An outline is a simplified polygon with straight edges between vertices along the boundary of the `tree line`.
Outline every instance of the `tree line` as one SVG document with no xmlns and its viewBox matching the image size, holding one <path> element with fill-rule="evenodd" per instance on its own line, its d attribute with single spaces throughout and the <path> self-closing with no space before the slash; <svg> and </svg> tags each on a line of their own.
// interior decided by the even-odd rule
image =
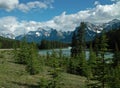
<svg viewBox="0 0 120 88">
<path fill-rule="evenodd" d="M 0 36 L 0 48 L 4 48 L 2 49 L 6 48 L 4 49 L 9 48 L 13 48 L 13 47 L 16 42 L 16 47 L 19 47 L 20 45 L 20 41 L 15 40 L 13 39 L 5 38 Z"/>
<path fill-rule="evenodd" d="M 58 41 L 54 41 L 44 40 L 45 39 L 41 40 L 40 44 L 38 46 L 39 49 L 49 49 L 62 48 L 68 47 L 69 44 Z"/>
</svg>

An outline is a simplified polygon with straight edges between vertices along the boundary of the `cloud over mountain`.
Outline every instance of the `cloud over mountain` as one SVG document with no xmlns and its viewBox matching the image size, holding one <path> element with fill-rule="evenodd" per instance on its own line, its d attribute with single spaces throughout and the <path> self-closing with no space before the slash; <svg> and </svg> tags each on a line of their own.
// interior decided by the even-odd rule
<svg viewBox="0 0 120 88">
<path fill-rule="evenodd" d="M 117 18 L 115 19 L 120 19 L 120 1 L 118 1 L 110 5 L 105 5 L 97 4 L 94 8 L 83 10 L 73 14 L 67 14 L 67 12 L 65 11 L 61 14 L 58 16 L 56 16 L 52 19 L 48 21 L 44 22 L 28 21 L 17 21 L 19 20 L 15 17 L 6 17 L 0 18 L 0 31 L 6 30 L 10 30 L 10 31 L 15 33 L 15 35 L 19 35 L 20 34 L 25 33 L 32 30 L 33 31 L 38 29 L 39 27 L 47 29 L 48 28 L 53 28 L 59 30 L 63 30 L 65 31 L 72 30 L 76 29 L 74 28 L 79 25 L 81 21 L 86 21 L 94 23 L 102 23 L 107 22 L 111 20 Z M 40 6 L 39 5 L 37 5 L 41 3 L 33 2 L 35 3 L 30 3 L 28 4 L 27 2 L 26 8 L 24 8 L 25 11 L 36 7 L 36 6 Z M 41 8 L 47 8 L 47 5 L 44 5 L 42 2 Z M 45 3 L 51 5 L 49 4 L 53 2 L 52 0 L 50 3 L 48 1 L 44 2 Z M 11 5 L 15 5 L 17 4 L 13 4 Z M 29 6 L 29 4 L 31 4 L 30 7 Z M 10 0 L 12 1 L 14 0 Z M 27 8 L 28 6 L 29 8 Z M 22 11 L 22 8 L 21 9 Z"/>
</svg>

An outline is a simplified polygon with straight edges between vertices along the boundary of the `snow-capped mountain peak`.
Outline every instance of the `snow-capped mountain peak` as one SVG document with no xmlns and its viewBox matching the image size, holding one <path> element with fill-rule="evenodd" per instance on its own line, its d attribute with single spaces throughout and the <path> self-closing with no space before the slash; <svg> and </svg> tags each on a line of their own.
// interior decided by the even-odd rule
<svg viewBox="0 0 120 88">
<path fill-rule="evenodd" d="M 22 35 L 16 36 L 15 37 L 15 33 L 10 31 L 6 29 L 4 29 L 4 30 L 0 32 L 0 36 L 1 36 L 14 39 L 20 40 L 26 35 L 28 41 L 31 42 L 35 41 L 36 42 L 40 42 L 42 39 L 53 40 L 68 42 L 71 42 L 72 37 L 73 33 L 73 31 L 60 31 L 56 29 L 46 26 L 47 27 L 41 28 L 43 27 L 38 27 L 37 29 L 33 29 L 37 31 L 30 31 L 27 33 Z M 86 37 L 86 40 L 89 41 L 94 38 L 97 33 L 102 33 L 100 32 L 104 30 L 106 31 L 110 31 L 108 30 L 120 28 L 120 20 L 116 19 L 112 19 L 114 20 L 107 22 L 109 23 L 98 24 L 94 24 L 89 22 L 85 22 L 86 24 L 86 35 L 85 33 Z M 76 32 L 76 29 L 75 30 Z"/>
<path fill-rule="evenodd" d="M 37 37 L 38 36 L 40 36 L 42 35 L 38 32 L 36 32 Z"/>
</svg>

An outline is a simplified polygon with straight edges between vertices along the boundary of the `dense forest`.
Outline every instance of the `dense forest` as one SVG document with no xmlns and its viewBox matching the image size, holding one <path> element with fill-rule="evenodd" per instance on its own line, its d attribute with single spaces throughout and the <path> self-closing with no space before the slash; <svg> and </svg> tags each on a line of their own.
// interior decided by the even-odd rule
<svg viewBox="0 0 120 88">
<path fill-rule="evenodd" d="M 120 51 L 120 28 L 118 29 L 114 29 L 106 33 L 106 34 L 108 38 L 108 42 L 109 48 L 114 49 L 115 49 L 115 45 L 117 44 Z"/>
<path fill-rule="evenodd" d="M 64 43 L 57 41 L 56 41 L 43 40 L 39 43 L 41 44 L 36 44 L 39 49 L 49 49 L 60 48 L 64 48 L 69 46 L 71 44 Z M 0 48 L 5 49 L 13 48 L 15 46 L 16 47 L 20 47 L 20 43 L 24 41 L 25 40 L 20 41 L 12 39 L 1 37 L 0 38 Z M 29 42 L 28 44 L 30 44 Z"/>
<path fill-rule="evenodd" d="M 107 32 L 104 32 L 104 36 L 105 34 L 107 38 L 107 42 L 108 46 L 107 48 L 110 50 L 115 50 L 116 46 L 116 43 L 118 47 L 120 50 L 120 36 L 119 38 L 120 34 L 120 29 L 119 28 L 117 29 L 113 29 Z M 97 48 L 95 47 L 95 43 L 100 40 L 102 36 L 100 35 L 102 34 L 97 34 L 94 40 L 89 42 L 86 42 L 86 47 L 89 48 L 90 48 L 90 44 L 92 43 L 93 48 Z M 98 42 L 98 43 L 99 43 L 100 42 Z"/>
<path fill-rule="evenodd" d="M 11 48 L 13 48 L 16 43 L 17 48 L 18 47 L 20 46 L 20 41 L 15 40 L 13 39 L 5 38 L 0 36 L 0 48 L 6 49 Z"/>
<path fill-rule="evenodd" d="M 120 67 L 120 48 L 119 50 L 120 44 L 120 37 L 119 39 L 120 30 L 113 30 L 109 32 L 105 33 L 103 30 L 100 36 L 97 35 L 94 41 L 89 44 L 89 50 L 90 56 L 89 54 L 89 58 L 87 61 L 85 54 L 86 45 L 85 38 L 85 30 L 86 26 L 84 22 L 82 22 L 80 26 L 78 28 L 78 32 L 76 33 L 74 33 L 72 40 L 72 48 L 71 53 L 72 59 L 71 57 L 68 71 L 69 72 L 73 74 L 81 75 L 87 77 L 87 87 L 85 88 L 120 88 L 120 73 L 119 75 Z M 109 49 L 113 49 L 112 50 L 114 54 L 114 55 L 112 59 L 108 58 L 109 59 L 105 58 L 106 51 L 107 52 L 109 52 Z M 90 81 L 94 81 L 93 83 Z"/>
<path fill-rule="evenodd" d="M 62 48 L 68 47 L 69 44 L 60 42 L 58 41 L 52 41 L 46 40 L 42 40 L 40 44 L 38 45 L 39 49 L 49 49 Z"/>
</svg>

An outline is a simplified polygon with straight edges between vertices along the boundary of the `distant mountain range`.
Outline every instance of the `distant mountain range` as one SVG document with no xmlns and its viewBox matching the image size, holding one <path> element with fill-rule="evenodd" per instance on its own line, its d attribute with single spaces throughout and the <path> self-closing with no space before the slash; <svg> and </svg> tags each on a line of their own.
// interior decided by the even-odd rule
<svg viewBox="0 0 120 88">
<path fill-rule="evenodd" d="M 15 39 L 15 36 L 12 32 L 8 31 L 2 31 L 1 33 L 0 31 L 0 36 L 7 38 L 14 39 Z"/>
<path fill-rule="evenodd" d="M 41 41 L 43 39 L 49 40 L 53 40 L 65 42 L 71 42 L 72 37 L 73 33 L 73 31 L 58 31 L 58 30 L 53 28 L 49 28 L 49 30 L 47 29 L 48 30 L 41 28 L 39 28 L 35 31 L 30 31 L 26 34 L 25 35 L 13 36 L 15 35 L 9 32 L 7 33 L 1 33 L 0 31 L 0 36 L 1 36 L 14 39 L 18 40 L 22 40 L 24 36 L 25 36 L 28 42 L 37 42 L 37 43 Z M 97 33 L 101 33 L 102 30 L 103 32 L 103 30 L 107 32 L 108 31 L 114 29 L 120 28 L 120 20 L 116 19 L 113 20 L 107 23 L 99 24 L 94 24 L 89 22 L 85 22 L 86 24 L 86 30 L 85 37 L 86 41 L 88 41 L 93 40 L 95 36 Z M 77 29 L 73 30 L 76 31 L 77 31 Z"/>
<path fill-rule="evenodd" d="M 24 36 L 26 37 L 24 38 L 26 38 L 28 42 L 34 42 L 32 41 L 37 42 L 39 42 L 43 39 L 50 40 L 61 41 L 66 42 L 70 42 L 71 40 L 72 32 L 70 31 L 65 32 L 61 31 L 57 31 L 56 29 L 52 29 L 52 28 L 48 30 L 47 30 L 40 28 L 38 30 L 34 31 L 29 31 L 26 35 L 22 35 L 16 37 L 15 39 L 18 40 L 22 40 Z"/>
</svg>

